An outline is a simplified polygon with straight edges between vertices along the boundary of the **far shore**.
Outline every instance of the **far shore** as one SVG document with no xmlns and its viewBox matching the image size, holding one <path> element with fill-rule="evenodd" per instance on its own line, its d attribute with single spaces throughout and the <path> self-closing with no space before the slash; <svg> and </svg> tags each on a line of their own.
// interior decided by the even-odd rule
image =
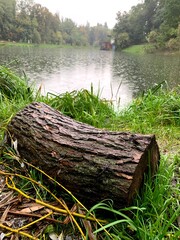
<svg viewBox="0 0 180 240">
<path fill-rule="evenodd" d="M 174 51 L 170 50 L 172 51 L 165 49 L 166 50 L 161 50 L 155 49 L 153 45 L 148 43 L 147 44 L 135 45 L 129 46 L 129 47 L 122 50 L 122 52 L 136 54 L 155 54 L 172 55 L 180 55 L 180 48 L 179 51 Z"/>
<path fill-rule="evenodd" d="M 124 53 L 137 54 L 141 54 L 139 55 L 146 54 L 154 54 L 171 55 L 180 55 L 180 48 L 179 51 L 172 51 L 165 49 L 167 50 L 161 50 L 155 49 L 153 45 L 148 43 L 144 43 L 146 44 L 133 45 L 121 50 L 120 51 Z M 68 48 L 85 49 L 89 48 L 96 49 L 100 49 L 100 46 L 99 48 L 96 46 L 79 46 L 63 44 L 42 44 L 44 43 L 38 44 L 28 43 L 18 42 L 12 41 L 14 42 L 0 40 L 0 47 L 8 46 L 13 47 L 13 46 L 28 47 L 32 47 L 51 48 Z M 118 49 L 117 51 L 119 51 Z"/>
</svg>

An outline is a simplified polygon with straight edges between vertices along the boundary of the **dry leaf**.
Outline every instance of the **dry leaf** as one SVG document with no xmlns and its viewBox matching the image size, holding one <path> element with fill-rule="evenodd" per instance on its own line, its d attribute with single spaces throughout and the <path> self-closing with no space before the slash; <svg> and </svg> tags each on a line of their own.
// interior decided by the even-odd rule
<svg viewBox="0 0 180 240">
<path fill-rule="evenodd" d="M 64 235 L 62 231 L 61 233 L 58 237 L 58 240 L 64 240 Z"/>
<path fill-rule="evenodd" d="M 50 239 L 53 240 L 58 240 L 58 237 L 56 233 L 50 233 L 49 236 Z"/>
<path fill-rule="evenodd" d="M 13 191 L 9 191 L 9 192 L 1 194 L 1 198 L 2 198 L 0 201 L 0 208 L 1 208 L 6 205 L 7 205 L 7 203 L 13 199 Z"/>
<path fill-rule="evenodd" d="M 20 211 L 22 213 L 31 213 L 39 210 L 45 207 L 39 204 L 35 204 L 37 203 L 34 204 L 31 206 L 25 208 Z"/>
<path fill-rule="evenodd" d="M 92 225 L 90 221 L 88 220 L 82 220 L 83 224 L 85 228 L 88 233 L 89 240 L 96 240 L 96 238 L 94 234 L 93 235 Z M 84 212 L 80 209 L 77 211 L 81 214 L 84 214 Z"/>
<path fill-rule="evenodd" d="M 10 208 L 12 207 L 10 206 L 8 206 L 2 215 L 0 221 L 1 223 L 5 222 L 6 218 Z"/>
</svg>

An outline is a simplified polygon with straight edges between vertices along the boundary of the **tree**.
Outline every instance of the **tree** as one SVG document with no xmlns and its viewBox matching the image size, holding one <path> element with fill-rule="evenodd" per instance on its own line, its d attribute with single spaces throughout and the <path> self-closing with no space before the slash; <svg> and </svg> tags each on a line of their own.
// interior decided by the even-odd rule
<svg viewBox="0 0 180 240">
<path fill-rule="evenodd" d="M 60 20 L 59 14 L 53 14 L 45 7 L 40 4 L 36 4 L 33 0 L 0 0 L 0 39 L 5 40 L 24 42 L 41 43 L 45 43 L 62 44 L 62 43 L 74 45 L 89 45 L 87 44 L 95 45 L 99 45 L 100 42 L 109 40 L 107 36 L 111 34 L 106 22 L 104 25 L 98 24 L 94 27 L 90 27 L 89 23 L 85 26 L 78 26 L 71 19 L 67 18 Z"/>
<path fill-rule="evenodd" d="M 15 0 L 0 0 L 0 39 L 7 40 L 12 40 L 13 38 L 13 23 L 15 20 Z"/>
<path fill-rule="evenodd" d="M 36 30 L 38 29 L 34 29 L 33 32 L 32 39 L 32 43 L 35 43 L 40 44 L 41 42 L 41 37 L 38 31 Z"/>
<path fill-rule="evenodd" d="M 165 0 L 164 9 L 164 23 L 170 27 L 173 28 L 177 29 L 178 25 L 180 21 L 180 1 L 178 0 Z"/>
<path fill-rule="evenodd" d="M 144 42 L 146 34 L 147 34 L 145 24 L 146 26 L 146 17 L 144 8 L 144 4 L 139 4 L 131 8 L 129 18 L 129 34 L 131 42 L 131 44 L 139 44 Z"/>
<path fill-rule="evenodd" d="M 75 31 L 77 26 L 76 25 L 71 19 L 67 18 L 63 19 L 62 20 L 62 21 L 60 25 L 60 28 L 62 32 L 63 38 L 66 44 L 69 44 L 73 45 L 73 35 Z"/>
<path fill-rule="evenodd" d="M 34 4 L 33 0 L 18 0 L 16 3 L 16 20 L 15 24 L 16 36 L 16 41 L 27 42 L 32 42 L 34 37 L 34 33 L 37 37 L 37 34 L 35 30 L 36 27 L 37 29 L 37 22 L 35 18 L 31 19 L 30 15 L 32 11 Z"/>
<path fill-rule="evenodd" d="M 37 29 L 41 37 L 41 41 L 44 43 L 48 43 L 50 40 L 51 28 L 51 14 L 47 8 L 43 7 L 39 4 L 35 4 L 32 8 L 32 9 L 30 13 L 30 18 L 32 23 L 33 18 L 34 20 L 35 18 L 38 24 Z"/>
<path fill-rule="evenodd" d="M 23 16 L 23 14 L 26 15 L 30 15 L 30 14 L 32 10 L 33 4 L 34 6 L 34 1 L 32 0 L 16 0 L 16 12 L 18 15 L 20 12 Z"/>
<path fill-rule="evenodd" d="M 121 33 L 120 33 L 116 35 L 116 39 L 115 43 L 118 47 L 118 48 L 122 49 L 129 46 L 129 34 L 127 32 L 123 32 Z"/>
<path fill-rule="evenodd" d="M 119 12 L 117 14 L 117 21 L 118 21 L 114 28 L 113 33 L 114 31 L 115 40 L 116 42 L 121 44 L 120 48 L 122 48 L 122 46 L 126 47 L 130 44 L 136 44 L 141 43 L 145 41 L 145 27 L 144 29 L 145 23 L 144 10 L 144 6 L 143 4 L 139 4 L 136 6 L 132 7 L 130 11 L 128 13 L 126 12 L 123 13 Z M 123 39 L 123 44 L 122 43 L 121 39 L 122 41 Z M 125 32 L 126 34 L 126 35 L 124 34 Z M 125 44 L 124 44 L 125 42 L 127 43 Z M 128 35 L 128 39 L 127 37 Z"/>
<path fill-rule="evenodd" d="M 166 41 L 167 42 L 171 39 L 176 39 L 178 35 L 178 25 L 180 21 L 180 0 L 145 0 L 144 3 L 135 6 L 131 8 L 131 10 L 127 13 L 123 13 L 117 12 L 117 22 L 114 28 L 114 35 L 117 43 L 121 45 L 122 44 L 121 40 L 125 37 L 124 33 L 127 33 L 129 37 L 129 45 L 143 43 L 147 39 L 150 43 L 154 42 L 156 45 L 156 47 L 163 47 L 167 46 Z M 177 41 L 171 40 L 168 45 L 171 46 Z"/>
<path fill-rule="evenodd" d="M 155 28 L 155 16 L 157 11 L 160 6 L 160 1 L 158 0 L 145 0 L 144 5 L 144 29 L 146 33 L 146 34 L 150 33 L 151 30 Z"/>
</svg>

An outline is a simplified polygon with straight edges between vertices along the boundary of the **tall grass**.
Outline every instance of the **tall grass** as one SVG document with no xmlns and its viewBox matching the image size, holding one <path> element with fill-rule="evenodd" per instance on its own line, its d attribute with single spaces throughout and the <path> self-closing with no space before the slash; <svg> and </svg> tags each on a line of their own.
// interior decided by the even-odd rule
<svg viewBox="0 0 180 240">
<path fill-rule="evenodd" d="M 179 175 L 174 174 L 177 169 L 176 163 L 169 163 L 167 156 L 161 156 L 161 163 L 157 175 L 153 184 L 149 181 L 144 185 L 144 189 L 142 189 L 143 194 L 137 201 L 137 206 L 140 206 L 145 209 L 142 213 L 137 211 L 134 215 L 134 222 L 136 226 L 138 226 L 135 236 L 136 236 L 136 239 L 142 239 L 146 240 L 151 239 L 178 239 L 178 236 L 180 236 L 180 232 L 177 220 L 180 215 L 180 206 L 179 201 L 180 191 L 179 186 L 180 188 Z M 180 157 L 174 157 L 174 161 L 180 161 Z"/>
<path fill-rule="evenodd" d="M 54 108 L 71 117 L 72 118 L 82 122 L 90 124 L 97 127 L 104 127 L 110 124 L 111 119 L 115 116 L 115 113 L 111 104 L 105 100 L 101 100 L 99 96 L 94 94 L 93 90 L 93 86 L 91 86 L 91 90 L 90 92 L 84 89 L 77 91 L 68 92 L 58 95 L 54 95 L 49 93 L 43 100 L 44 101 Z"/>
<path fill-rule="evenodd" d="M 14 73 L 8 68 L 4 66 L 0 66 L 0 96 L 1 98 L 6 97 L 10 99 L 23 100 L 28 100 L 32 99 L 33 92 L 31 88 L 27 85 L 27 79 L 25 75 L 24 78 L 24 79 L 18 76 Z"/>
<path fill-rule="evenodd" d="M 25 74 L 23 78 L 19 76 L 15 73 L 9 68 L 5 66 L 0 66 L 0 139 L 2 139 L 5 128 L 5 127 L 12 116 L 16 113 L 27 104 L 31 102 L 35 99 L 35 93 L 31 86 L 29 88 L 26 75 Z"/>
<path fill-rule="evenodd" d="M 180 181 L 179 177 L 180 161 L 180 86 L 170 91 L 162 90 L 161 85 L 151 89 L 138 98 L 134 100 L 130 106 L 120 112 L 114 112 L 112 106 L 95 95 L 92 87 L 90 93 L 86 90 L 68 92 L 57 96 L 50 94 L 43 96 L 34 92 L 28 85 L 26 80 L 19 77 L 6 67 L 0 66 L 0 137 L 2 141 L 5 129 L 12 116 L 26 105 L 33 101 L 42 101 L 48 104 L 54 108 L 75 119 L 102 128 L 106 128 L 117 131 L 128 131 L 147 134 L 152 133 L 156 134 L 161 151 L 161 159 L 159 168 L 154 183 L 147 180 L 142 191 L 136 199 L 133 206 L 128 209 L 115 210 L 112 203 L 103 202 L 96 205 L 89 211 L 89 214 L 93 212 L 98 215 L 104 211 L 104 216 L 111 214 L 111 218 L 108 219 L 108 223 L 94 230 L 94 235 L 100 234 L 101 239 L 148 240 L 178 239 L 180 235 L 178 217 L 180 214 Z M 29 183 L 22 181 L 19 187 L 22 185 L 22 190 L 29 188 Z M 38 178 L 35 171 L 27 173 L 33 178 Z M 12 163 L 6 154 L 7 163 L 11 169 Z M 31 186 L 31 194 L 40 194 L 42 191 L 37 190 L 33 193 L 33 189 Z M 62 227 L 56 224 L 53 228 L 58 232 Z M 47 193 L 43 191 L 41 198 L 46 198 Z M 0 157 L 0 162 L 5 160 Z M 127 216 L 127 211 L 132 213 Z"/>
<path fill-rule="evenodd" d="M 179 151 L 177 146 L 175 145 L 179 144 L 180 130 L 180 85 L 174 89 L 170 90 L 164 90 L 161 86 L 161 84 L 149 90 L 136 99 L 126 108 L 119 113 L 115 123 L 114 122 L 116 131 L 117 128 L 126 131 L 130 131 L 137 132 L 145 134 L 155 134 L 160 144 L 160 146 L 163 151 L 171 150 Z"/>
</svg>

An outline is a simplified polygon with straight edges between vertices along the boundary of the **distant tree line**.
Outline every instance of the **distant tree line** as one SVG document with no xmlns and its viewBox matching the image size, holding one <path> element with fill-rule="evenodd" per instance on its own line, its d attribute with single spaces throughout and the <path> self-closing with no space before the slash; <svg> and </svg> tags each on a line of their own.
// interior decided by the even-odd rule
<svg viewBox="0 0 180 240">
<path fill-rule="evenodd" d="M 131 45 L 144 43 L 148 41 L 154 48 L 176 50 L 180 49 L 180 0 L 144 0 L 144 2 L 133 7 L 131 9 L 129 12 L 117 12 L 117 22 L 114 28 L 114 35 L 116 46 L 121 49 L 127 47 Z"/>
<path fill-rule="evenodd" d="M 75 22 L 68 18 L 60 18 L 59 14 L 53 14 L 45 7 L 39 4 L 34 3 L 33 0 L 0 0 L 0 40 L 31 43 L 40 44 L 38 43 L 62 44 L 66 44 L 82 46 L 90 45 L 95 46 L 100 44 L 100 42 L 109 40 L 110 30 L 105 22 L 105 25 L 99 24 L 96 26 L 91 27 L 89 23 L 86 24 L 86 26 L 77 26 Z"/>
</svg>

